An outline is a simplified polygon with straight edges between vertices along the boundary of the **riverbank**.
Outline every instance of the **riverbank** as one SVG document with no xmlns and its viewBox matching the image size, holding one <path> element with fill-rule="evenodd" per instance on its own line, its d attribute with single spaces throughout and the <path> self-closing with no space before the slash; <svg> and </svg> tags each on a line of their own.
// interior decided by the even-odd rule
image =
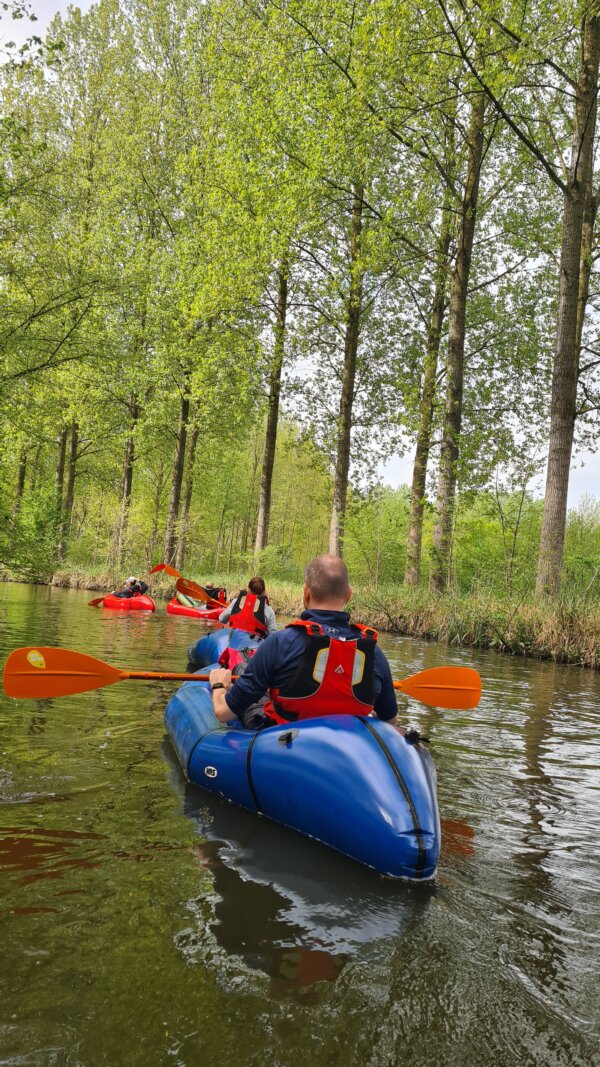
<svg viewBox="0 0 600 1067">
<path fill-rule="evenodd" d="M 368 586 L 355 586 L 352 601 L 352 614 L 356 621 L 372 625 L 381 631 L 438 641 L 449 645 L 478 648 L 598 669 L 600 665 L 600 604 L 581 597 L 566 597 L 544 603 L 535 602 L 532 598 L 502 599 L 489 594 L 462 596 L 452 593 L 432 597 L 426 589 L 412 589 L 399 585 L 376 589 Z M 277 613 L 293 617 L 302 610 L 302 586 L 297 582 L 268 580 L 268 591 L 271 603 Z M 112 588 L 115 582 L 114 576 L 73 571 L 54 574 L 51 585 L 100 591 Z M 168 600 L 174 591 L 174 580 L 160 573 L 151 576 L 151 591 L 156 598 Z M 244 586 L 247 575 L 215 575 L 211 580 L 233 592 Z"/>
</svg>

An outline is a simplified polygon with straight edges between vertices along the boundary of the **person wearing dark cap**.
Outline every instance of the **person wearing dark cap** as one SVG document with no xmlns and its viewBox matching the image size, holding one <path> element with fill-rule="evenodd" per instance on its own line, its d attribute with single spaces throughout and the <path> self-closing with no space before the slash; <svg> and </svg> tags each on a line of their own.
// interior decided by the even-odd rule
<svg viewBox="0 0 600 1067">
<path fill-rule="evenodd" d="M 119 598 L 130 598 L 137 595 L 144 595 L 148 589 L 148 585 L 143 581 L 135 576 L 131 576 L 124 581 L 118 590 L 114 591 L 113 595 Z"/>
</svg>

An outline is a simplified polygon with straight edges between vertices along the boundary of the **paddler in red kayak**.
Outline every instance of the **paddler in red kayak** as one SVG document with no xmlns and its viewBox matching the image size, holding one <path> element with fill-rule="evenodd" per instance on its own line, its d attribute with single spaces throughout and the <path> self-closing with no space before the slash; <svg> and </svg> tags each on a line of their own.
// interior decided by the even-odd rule
<svg viewBox="0 0 600 1067">
<path fill-rule="evenodd" d="M 121 586 L 111 594 L 118 598 L 130 598 L 139 595 L 143 595 L 148 591 L 148 585 L 143 581 L 135 576 L 131 576 L 123 582 Z"/>
<path fill-rule="evenodd" d="M 230 627 L 251 633 L 265 636 L 277 632 L 277 626 L 275 614 L 268 602 L 264 580 L 258 576 L 250 579 L 247 589 L 241 590 L 235 599 L 219 616 L 219 622 L 227 623 Z"/>
<path fill-rule="evenodd" d="M 248 728 L 258 729 L 278 723 L 293 724 L 295 720 L 333 714 L 369 715 L 373 710 L 378 718 L 395 724 L 397 715 L 396 699 L 389 663 L 378 645 L 376 631 L 368 627 L 352 624 L 345 607 L 352 594 L 346 565 L 337 557 L 323 555 L 311 561 L 305 570 L 303 592 L 305 609 L 300 618 L 262 643 L 237 681 L 233 685 L 231 670 L 219 668 L 210 672 L 214 712 L 219 721 L 226 722 L 238 719 Z"/>
</svg>

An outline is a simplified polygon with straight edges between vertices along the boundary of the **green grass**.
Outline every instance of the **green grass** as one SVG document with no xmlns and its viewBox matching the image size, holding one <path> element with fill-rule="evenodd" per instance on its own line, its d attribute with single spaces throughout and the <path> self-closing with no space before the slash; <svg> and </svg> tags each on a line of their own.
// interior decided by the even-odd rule
<svg viewBox="0 0 600 1067">
<path fill-rule="evenodd" d="M 492 649 L 500 652 L 580 665 L 596 669 L 600 666 L 600 602 L 583 595 L 563 597 L 539 603 L 530 596 L 512 600 L 481 591 L 472 595 L 446 594 L 432 597 L 426 589 L 391 585 L 376 588 L 363 584 L 355 587 L 351 603 L 352 615 L 356 621 L 372 625 L 379 630 L 443 642 L 451 645 Z M 275 612 L 289 617 L 302 611 L 302 585 L 290 580 L 268 580 L 266 589 Z M 65 571 L 53 575 L 53 585 L 104 591 L 113 587 L 118 579 L 108 574 L 92 574 L 83 570 Z M 170 598 L 174 590 L 174 580 L 160 574 L 150 576 L 151 591 L 158 600 Z M 233 593 L 245 585 L 248 574 L 213 575 L 213 581 Z M 197 580 L 208 580 L 203 575 L 189 575 Z"/>
</svg>

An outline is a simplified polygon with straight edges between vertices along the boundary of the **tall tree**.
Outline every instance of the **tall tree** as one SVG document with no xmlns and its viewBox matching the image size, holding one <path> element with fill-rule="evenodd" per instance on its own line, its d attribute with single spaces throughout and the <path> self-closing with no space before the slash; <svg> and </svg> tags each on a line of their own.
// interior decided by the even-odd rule
<svg viewBox="0 0 600 1067">
<path fill-rule="evenodd" d="M 344 521 L 345 517 L 350 463 L 352 421 L 363 292 L 363 268 L 361 262 L 361 241 L 364 186 L 361 181 L 355 181 L 352 186 L 352 198 L 348 261 L 349 278 L 344 339 L 344 354 L 337 426 L 337 440 L 332 509 L 329 538 L 329 552 L 333 555 L 343 555 Z"/>
<path fill-rule="evenodd" d="M 260 484 L 258 518 L 255 545 L 255 555 L 265 548 L 268 542 L 273 472 L 277 440 L 281 387 L 281 378 L 285 348 L 286 324 L 288 305 L 289 265 L 288 258 L 284 257 L 276 270 L 277 286 L 277 298 L 274 331 L 273 357 L 270 369 L 264 451 Z"/>
<path fill-rule="evenodd" d="M 600 53 L 600 16 L 591 13 L 583 19 L 581 64 L 577 81 L 570 164 L 568 168 L 563 206 L 563 226 L 559 281 L 559 297 L 556 346 L 553 375 L 547 474 L 536 586 L 537 595 L 558 593 L 560 589 L 567 509 L 567 497 L 577 409 L 577 393 L 581 338 L 587 292 L 586 261 L 590 254 L 589 232 L 594 226 L 591 212 L 594 146 L 597 110 L 598 76 Z M 584 224 L 586 205 L 588 206 L 587 247 L 584 243 Z"/>
<path fill-rule="evenodd" d="M 481 171 L 484 150 L 486 97 L 482 90 L 474 93 L 471 101 L 468 131 L 466 138 L 466 163 L 462 198 L 458 220 L 457 248 L 450 289 L 448 317 L 448 346 L 446 375 L 447 383 L 436 504 L 436 519 L 433 542 L 433 555 L 430 579 L 432 590 L 441 591 L 448 582 L 453 514 L 461 433 L 464 372 L 466 313 Z"/>
<path fill-rule="evenodd" d="M 537 595 L 556 594 L 560 591 L 569 477 L 577 412 L 577 392 L 579 372 L 578 328 L 583 329 L 585 286 L 581 287 L 585 206 L 591 202 L 599 56 L 599 17 L 595 2 L 582 5 L 576 3 L 537 12 L 526 10 L 517 33 L 509 17 L 487 3 L 464 9 L 465 19 L 459 28 L 442 0 L 438 0 L 450 31 L 471 74 L 475 76 L 493 107 L 535 163 L 540 165 L 562 197 L 563 216 L 559 271 L 558 299 L 546 487 L 536 586 Z M 481 18 L 487 22 L 486 32 L 493 36 L 493 69 L 490 77 L 470 54 L 465 38 Z M 570 142 L 570 162 L 562 158 L 566 127 L 563 94 L 575 95 Z M 579 56 L 573 48 L 573 29 L 581 18 Z M 540 80 L 536 74 L 541 69 L 549 72 L 549 78 Z M 531 51 L 527 42 L 534 39 L 536 47 Z M 523 93 L 523 84 L 527 83 L 529 92 Z"/>
<path fill-rule="evenodd" d="M 449 183 L 446 183 L 441 218 L 441 224 L 436 255 L 436 266 L 423 365 L 422 382 L 419 406 L 417 437 L 410 497 L 410 517 L 407 538 L 406 563 L 404 581 L 406 585 L 418 585 L 421 577 L 421 559 L 427 472 L 434 418 L 434 408 L 437 385 L 439 353 L 447 298 L 449 267 L 449 253 L 452 234 L 452 197 Z"/>
</svg>

